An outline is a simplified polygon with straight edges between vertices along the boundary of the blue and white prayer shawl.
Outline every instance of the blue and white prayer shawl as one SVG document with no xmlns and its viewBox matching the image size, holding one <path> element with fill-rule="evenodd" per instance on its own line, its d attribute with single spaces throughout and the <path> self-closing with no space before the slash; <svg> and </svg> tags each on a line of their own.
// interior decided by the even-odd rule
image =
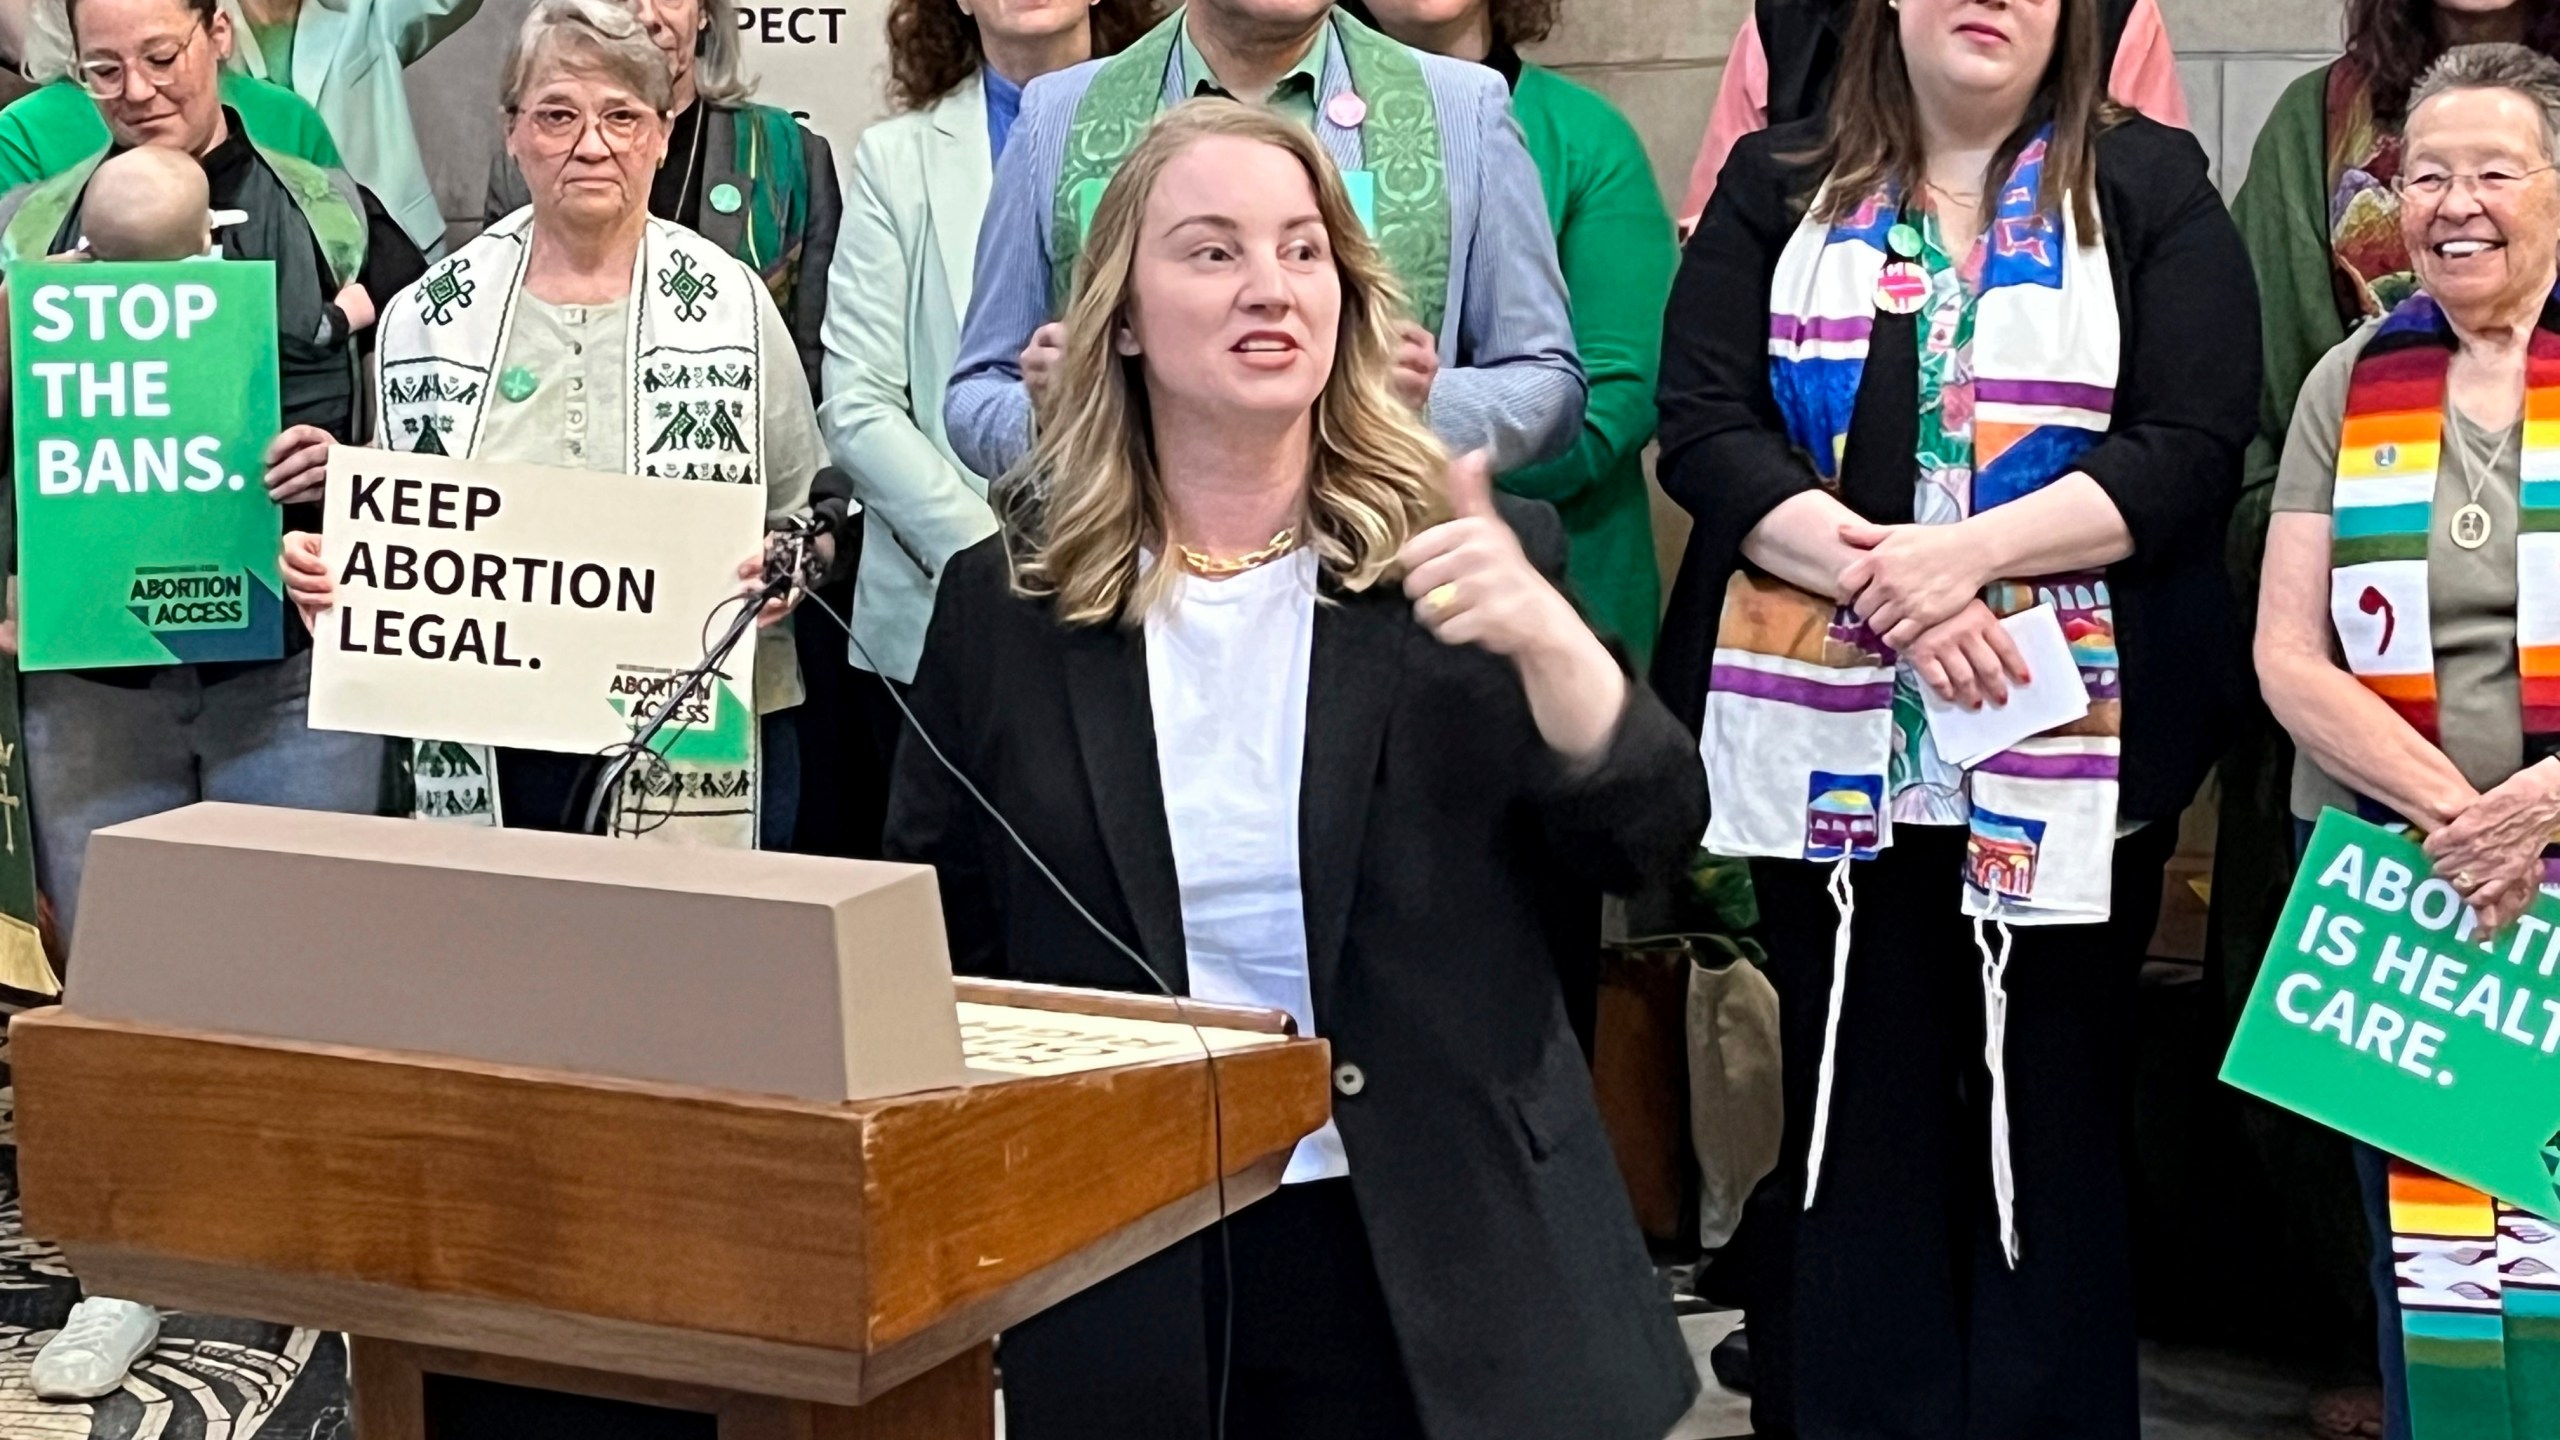
<svg viewBox="0 0 2560 1440">
<path fill-rule="evenodd" d="M 1764 575 L 1737 572 L 1727 588 L 1700 740 L 1713 804 L 1705 846 L 1722 855 L 1835 862 L 1830 891 L 1840 914 L 1807 1180 L 1808 1208 L 1820 1179 L 1854 907 L 1849 866 L 1890 846 L 1896 655 L 1851 608 Z M 2009 1263 L 2018 1259 L 2004 1066 L 2008 925 L 2087 924 L 2107 919 L 2117 803 L 2121 703 L 2113 617 L 2104 575 L 2093 571 L 1996 581 L 1982 595 L 1997 616 L 2054 604 L 2092 700 L 2089 715 L 1986 758 L 1967 772 L 1970 816 L 1962 901 L 1983 956 L 1987 1065 L 1991 1076 L 1994 1189 Z M 2055 216 L 2037 205 L 2046 136 L 2027 145 L 1996 198 L 1975 315 L 1972 515 L 2030 494 L 2064 476 L 2110 427 L 2120 353 L 2120 328 L 2103 234 L 2080 235 L 2067 200 Z M 1901 199 L 1885 189 L 1833 223 L 1808 214 L 1785 247 L 1771 287 L 1770 375 L 1789 437 L 1835 494 L 1876 316 L 1878 287 Z M 1984 934 L 1984 920 L 2000 925 L 1997 953 Z"/>
</svg>

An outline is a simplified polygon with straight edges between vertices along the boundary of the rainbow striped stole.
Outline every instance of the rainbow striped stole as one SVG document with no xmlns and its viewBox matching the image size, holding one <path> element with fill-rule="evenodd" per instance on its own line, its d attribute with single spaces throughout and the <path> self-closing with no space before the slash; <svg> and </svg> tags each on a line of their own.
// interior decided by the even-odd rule
<svg viewBox="0 0 2560 1440">
<path fill-rule="evenodd" d="M 2347 665 L 2357 678 L 2430 742 L 2440 742 L 2426 562 L 2430 534 L 2447 519 L 2434 506 L 2443 442 L 2446 382 L 2456 340 L 2434 300 L 2421 292 L 2400 305 L 2387 317 L 2353 366 L 2333 488 L 2331 613 Z M 2560 305 L 2549 305 L 2528 346 L 2518 534 L 2492 536 L 2489 542 L 2517 547 L 2519 654 L 2527 764 L 2560 750 Z"/>
<path fill-rule="evenodd" d="M 2496 1201 L 2486 1195 L 2394 1158 L 2389 1183 L 2394 1271 L 2401 1311 L 2413 1440 L 2516 1440 L 2560 1434 L 2560 1225 Z"/>
</svg>

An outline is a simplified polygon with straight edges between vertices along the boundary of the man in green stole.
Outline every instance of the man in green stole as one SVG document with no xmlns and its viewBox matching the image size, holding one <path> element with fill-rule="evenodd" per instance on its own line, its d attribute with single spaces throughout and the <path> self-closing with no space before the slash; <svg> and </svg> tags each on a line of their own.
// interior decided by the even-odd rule
<svg viewBox="0 0 2560 1440">
<path fill-rule="evenodd" d="M 998 171 L 981 233 L 973 295 L 944 415 L 957 454 L 977 473 L 1000 476 L 1029 450 L 1032 403 L 1023 378 L 1025 348 L 1052 343 L 1042 328 L 1062 312 L 1087 223 L 1103 188 L 1161 109 L 1206 94 L 1263 104 L 1312 128 L 1343 172 L 1356 203 L 1404 285 L 1418 326 L 1418 369 L 1432 370 L 1426 410 L 1435 430 L 1456 449 L 1489 448 L 1498 472 L 1559 455 L 1579 435 L 1586 388 L 1538 175 L 1510 111 L 1507 85 L 1490 69 L 1404 48 L 1321 0 L 1193 0 L 1119 55 L 1044 77 L 1030 85 Z"/>
</svg>

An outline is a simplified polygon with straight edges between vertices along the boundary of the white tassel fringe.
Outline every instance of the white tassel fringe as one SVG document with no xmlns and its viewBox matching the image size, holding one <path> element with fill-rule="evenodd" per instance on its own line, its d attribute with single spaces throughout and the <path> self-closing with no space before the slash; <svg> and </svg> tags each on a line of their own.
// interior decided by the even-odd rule
<svg viewBox="0 0 2560 1440">
<path fill-rule="evenodd" d="M 1842 1014 L 1855 908 L 1850 856 L 1844 853 L 1835 865 L 1826 886 L 1839 916 L 1835 937 L 1833 968 L 1823 1046 L 1818 1067 L 1818 1085 L 1807 1163 L 1804 1209 L 1812 1209 L 1820 1180 L 1834 1087 L 1837 1038 Z"/>
<path fill-rule="evenodd" d="M 2020 1253 L 2015 1206 L 2015 1190 L 2005 1057 L 2005 1040 L 2008 1003 L 2005 982 L 2013 938 L 2005 921 L 1994 921 L 1999 939 L 1996 956 L 1985 935 L 1983 917 L 1973 919 L 1974 938 L 1981 955 L 1985 1029 L 1984 1057 L 1991 1082 L 1990 1112 L 1992 1181 L 2004 1255 L 2010 1269 L 2016 1270 Z"/>
</svg>

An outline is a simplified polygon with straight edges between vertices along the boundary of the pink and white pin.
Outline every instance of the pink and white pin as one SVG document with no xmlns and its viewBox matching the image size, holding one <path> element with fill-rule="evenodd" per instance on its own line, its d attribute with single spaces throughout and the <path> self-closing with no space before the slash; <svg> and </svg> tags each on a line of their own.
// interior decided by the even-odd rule
<svg viewBox="0 0 2560 1440">
<path fill-rule="evenodd" d="M 1894 315 L 1909 315 L 1917 312 L 1925 302 L 1931 288 L 1926 273 L 1918 264 L 1900 260 L 1884 266 L 1876 285 L 1876 306 Z"/>
<path fill-rule="evenodd" d="M 1365 101 L 1356 93 L 1345 91 L 1334 95 L 1325 106 L 1325 117 L 1337 127 L 1348 129 L 1357 128 L 1365 121 L 1368 109 Z"/>
</svg>

